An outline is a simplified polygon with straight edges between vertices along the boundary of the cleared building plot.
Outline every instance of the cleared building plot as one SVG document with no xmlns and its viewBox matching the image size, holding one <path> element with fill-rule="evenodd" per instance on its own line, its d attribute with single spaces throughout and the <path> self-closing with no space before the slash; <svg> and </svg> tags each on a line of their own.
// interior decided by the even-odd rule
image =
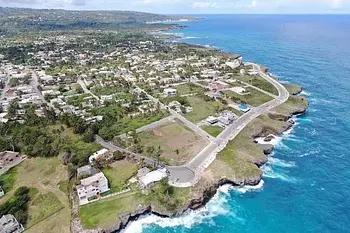
<svg viewBox="0 0 350 233">
<path fill-rule="evenodd" d="M 223 97 L 224 95 L 227 99 L 228 98 L 234 102 L 240 104 L 248 104 L 248 105 L 256 107 L 261 105 L 273 99 L 272 97 L 265 94 L 261 92 L 250 87 L 246 88 L 246 90 L 248 93 L 249 94 L 241 95 L 236 93 L 232 91 L 223 91 Z"/>
<path fill-rule="evenodd" d="M 139 134 L 140 140 L 141 138 L 141 143 L 144 147 L 144 154 L 157 159 L 157 154 L 160 153 L 160 160 L 171 165 L 178 165 L 186 163 L 190 160 L 206 146 L 208 142 L 200 136 L 195 134 L 194 132 L 187 128 L 182 124 L 178 122 L 174 122 L 166 125 L 161 126 L 150 131 L 143 132 Z"/>
<path fill-rule="evenodd" d="M 194 123 L 197 123 L 201 121 L 206 119 L 207 117 L 215 115 L 220 112 L 220 108 L 222 108 L 226 106 L 217 101 L 213 100 L 206 101 L 202 98 L 198 96 L 192 96 L 187 98 L 189 105 L 193 108 L 193 112 L 186 114 L 185 117 L 189 120 Z"/>
</svg>

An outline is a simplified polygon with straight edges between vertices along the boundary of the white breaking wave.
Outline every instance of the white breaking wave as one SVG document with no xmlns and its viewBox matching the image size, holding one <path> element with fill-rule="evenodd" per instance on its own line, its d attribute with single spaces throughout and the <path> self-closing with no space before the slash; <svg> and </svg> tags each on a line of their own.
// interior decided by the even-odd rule
<svg viewBox="0 0 350 233">
<path fill-rule="evenodd" d="M 265 177 L 273 179 L 277 179 L 288 182 L 295 183 L 298 181 L 295 178 L 291 177 L 290 177 L 282 172 L 281 171 L 277 171 L 271 167 L 267 165 L 266 165 L 262 167 L 263 173 L 263 177 Z"/>
<path fill-rule="evenodd" d="M 305 96 L 309 96 L 312 94 L 304 90 L 300 93 L 300 95 Z"/>
<path fill-rule="evenodd" d="M 200 37 L 188 36 L 184 37 L 181 39 L 200 39 Z"/>
<path fill-rule="evenodd" d="M 268 164 L 270 164 L 275 166 L 287 168 L 296 167 L 296 166 L 295 162 L 289 162 L 279 159 L 272 157 L 270 159 L 269 157 Z"/>
<path fill-rule="evenodd" d="M 233 213 L 230 212 L 229 207 L 227 203 L 228 194 L 227 187 L 224 186 L 219 189 L 217 194 L 210 200 L 206 206 L 196 211 L 190 210 L 183 214 L 182 216 L 173 218 L 164 218 L 154 215 L 153 214 L 141 217 L 136 221 L 130 223 L 126 229 L 121 232 L 126 233 L 141 233 L 143 228 L 148 226 L 155 225 L 162 227 L 161 228 L 182 226 L 186 228 L 191 228 L 192 226 L 200 224 L 206 221 L 210 223 L 211 219 L 216 216 L 221 215 L 232 215 L 235 217 Z"/>
<path fill-rule="evenodd" d="M 182 216 L 173 218 L 164 218 L 154 215 L 153 214 L 141 217 L 136 221 L 130 223 L 126 229 L 121 232 L 126 233 L 142 233 L 142 230 L 153 225 L 159 226 L 163 228 L 171 227 L 175 227 L 182 226 L 189 229 L 196 225 L 200 224 L 204 222 L 211 224 L 213 224 L 212 219 L 216 216 L 223 215 L 227 216 L 231 216 L 240 222 L 244 222 L 245 220 L 237 216 L 229 207 L 228 200 L 230 197 L 230 191 L 235 191 L 241 193 L 245 193 L 251 191 L 258 191 L 262 190 L 264 183 L 262 179 L 258 185 L 254 186 L 234 187 L 230 185 L 225 185 L 219 188 L 217 194 L 208 202 L 206 206 L 196 211 L 190 210 L 183 214 Z"/>
</svg>

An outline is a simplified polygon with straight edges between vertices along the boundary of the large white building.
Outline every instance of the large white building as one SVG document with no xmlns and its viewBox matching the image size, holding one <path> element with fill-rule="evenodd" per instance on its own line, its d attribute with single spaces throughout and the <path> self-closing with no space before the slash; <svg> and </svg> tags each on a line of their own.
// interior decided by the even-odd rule
<svg viewBox="0 0 350 233">
<path fill-rule="evenodd" d="M 106 192 L 110 190 L 108 186 L 108 181 L 104 174 L 101 172 L 87 178 L 81 180 L 79 185 L 76 186 L 77 192 L 79 199 L 79 204 L 82 205 L 89 203 L 89 198 L 95 197 L 99 197 L 99 195 Z"/>
<path fill-rule="evenodd" d="M 24 228 L 22 224 L 20 224 L 14 216 L 10 214 L 6 214 L 8 215 L 3 215 L 0 219 L 0 233 L 20 233 L 24 231 Z"/>
<path fill-rule="evenodd" d="M 172 88 L 168 88 L 164 89 L 163 93 L 165 96 L 176 95 L 177 94 L 177 90 Z"/>
</svg>

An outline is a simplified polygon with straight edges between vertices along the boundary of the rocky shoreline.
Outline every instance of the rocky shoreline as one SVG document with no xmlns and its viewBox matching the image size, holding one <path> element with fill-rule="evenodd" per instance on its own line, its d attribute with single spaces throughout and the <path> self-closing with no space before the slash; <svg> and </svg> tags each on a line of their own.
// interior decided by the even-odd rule
<svg viewBox="0 0 350 233">
<path fill-rule="evenodd" d="M 160 217 L 170 218 L 180 216 L 189 210 L 197 210 L 204 207 L 216 194 L 221 186 L 228 185 L 237 187 L 241 187 L 247 185 L 254 186 L 258 185 L 261 181 L 263 172 L 261 171 L 260 175 L 252 177 L 246 177 L 240 180 L 235 180 L 227 178 L 222 178 L 214 182 L 210 185 L 200 194 L 196 197 L 191 199 L 186 206 L 172 212 L 168 211 L 169 212 L 160 211 L 155 206 L 149 205 L 145 207 L 141 207 L 133 212 L 121 214 L 116 221 L 115 225 L 107 229 L 98 229 L 92 230 L 84 229 L 81 221 L 79 217 L 75 218 L 72 222 L 71 227 L 73 233 L 115 233 L 119 232 L 127 227 L 131 222 L 135 221 L 141 217 L 146 215 L 153 214 Z M 273 152 L 274 146 L 271 144 L 267 144 L 268 146 L 260 147 L 264 152 L 266 156 L 266 159 L 259 161 L 255 161 L 254 164 L 260 168 L 262 166 L 267 163 L 268 159 L 268 155 Z M 285 116 L 284 121 L 289 122 L 293 116 L 303 114 L 307 111 L 308 107 L 307 105 L 305 108 L 300 108 L 292 110 L 289 116 Z M 289 126 L 286 128 L 277 132 L 275 136 L 280 136 L 286 131 L 293 127 L 294 123 L 289 123 Z M 264 134 L 262 131 L 260 136 Z M 302 93 L 300 91 L 298 94 Z"/>
</svg>

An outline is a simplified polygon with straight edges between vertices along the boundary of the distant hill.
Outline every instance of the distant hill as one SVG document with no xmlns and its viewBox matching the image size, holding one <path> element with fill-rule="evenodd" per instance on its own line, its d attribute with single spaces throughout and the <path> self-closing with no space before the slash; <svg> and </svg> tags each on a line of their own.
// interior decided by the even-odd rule
<svg viewBox="0 0 350 233">
<path fill-rule="evenodd" d="M 176 20 L 179 18 L 168 16 L 148 13 L 128 11 L 73 11 L 54 9 L 37 9 L 15 8 L 6 8 L 0 7 L 0 22 L 1 28 L 0 33 L 5 34 L 14 34 L 26 32 L 49 30 L 49 31 L 62 30 L 91 29 L 107 29 L 132 28 L 144 26 L 147 27 L 155 27 L 158 25 L 146 26 L 145 22 L 156 21 Z"/>
</svg>

